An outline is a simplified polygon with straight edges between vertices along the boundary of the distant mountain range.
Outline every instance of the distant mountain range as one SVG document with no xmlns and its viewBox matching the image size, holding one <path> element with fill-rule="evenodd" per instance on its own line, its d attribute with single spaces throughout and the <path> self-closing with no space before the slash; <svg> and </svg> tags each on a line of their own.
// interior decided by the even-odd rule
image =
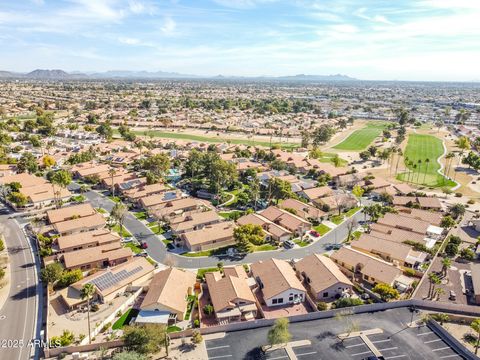
<svg viewBox="0 0 480 360">
<path fill-rule="evenodd" d="M 257 80 L 271 80 L 294 81 L 352 81 L 359 80 L 348 76 L 340 74 L 332 75 L 308 75 L 302 74 L 291 76 L 282 76 L 274 77 L 266 76 L 250 77 L 217 75 L 219 76 L 204 76 L 158 71 L 154 72 L 142 71 L 115 70 L 103 72 L 93 72 L 89 73 L 73 72 L 68 72 L 58 69 L 47 70 L 43 69 L 37 69 L 31 72 L 27 73 L 0 71 L 0 79 L 27 79 L 50 80 L 64 80 L 87 79 L 234 79 Z"/>
</svg>

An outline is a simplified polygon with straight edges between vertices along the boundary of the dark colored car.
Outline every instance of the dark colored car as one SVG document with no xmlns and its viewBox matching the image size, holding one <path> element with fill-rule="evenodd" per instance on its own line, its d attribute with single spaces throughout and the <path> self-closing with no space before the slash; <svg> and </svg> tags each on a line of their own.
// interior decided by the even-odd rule
<svg viewBox="0 0 480 360">
<path fill-rule="evenodd" d="M 317 231 L 313 230 L 311 230 L 310 233 L 313 237 L 319 237 L 320 235 Z"/>
<path fill-rule="evenodd" d="M 142 249 L 147 249 L 148 248 L 148 244 L 146 242 L 142 242 L 140 246 Z"/>
</svg>

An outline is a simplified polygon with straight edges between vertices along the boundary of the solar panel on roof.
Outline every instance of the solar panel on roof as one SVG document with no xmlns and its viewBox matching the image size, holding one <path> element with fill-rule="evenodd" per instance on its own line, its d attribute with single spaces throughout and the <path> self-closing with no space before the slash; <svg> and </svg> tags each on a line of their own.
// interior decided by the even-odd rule
<svg viewBox="0 0 480 360">
<path fill-rule="evenodd" d="M 116 273 L 109 271 L 92 280 L 91 283 L 95 285 L 100 291 L 102 291 L 111 287 L 135 274 L 139 272 L 143 269 L 141 266 L 138 266 L 133 269 L 129 271 L 126 270 L 122 270 Z"/>
</svg>

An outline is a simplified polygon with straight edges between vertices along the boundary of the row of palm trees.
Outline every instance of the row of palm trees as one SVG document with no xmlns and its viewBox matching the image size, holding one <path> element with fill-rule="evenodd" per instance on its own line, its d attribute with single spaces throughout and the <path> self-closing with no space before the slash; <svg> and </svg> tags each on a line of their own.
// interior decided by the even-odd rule
<svg viewBox="0 0 480 360">
<path fill-rule="evenodd" d="M 416 162 L 412 160 L 407 156 L 405 156 L 403 162 L 405 166 L 404 171 L 404 180 L 408 183 L 420 183 L 426 184 L 426 177 L 431 161 L 429 158 L 423 159 L 425 160 L 419 159 Z M 391 160 L 390 167 L 390 175 L 395 168 L 394 174 L 396 178 L 399 170 L 400 160 L 404 154 L 400 148 L 391 148 L 390 155 Z M 450 174 L 452 167 L 453 161 L 456 156 L 454 152 L 449 152 L 445 157 L 446 161 L 443 179 L 444 184 L 446 179 L 450 178 Z M 423 173 L 423 181 L 419 182 L 422 174 L 421 168 L 424 164 Z M 395 167 L 394 162 L 395 154 L 397 157 Z"/>
</svg>

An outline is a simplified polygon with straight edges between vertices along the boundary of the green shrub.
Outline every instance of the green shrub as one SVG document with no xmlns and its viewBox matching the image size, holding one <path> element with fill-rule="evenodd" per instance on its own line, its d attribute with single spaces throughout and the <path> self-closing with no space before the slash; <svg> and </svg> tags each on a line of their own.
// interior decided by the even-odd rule
<svg viewBox="0 0 480 360">
<path fill-rule="evenodd" d="M 409 268 L 405 268 L 404 270 L 404 274 L 408 276 L 414 276 L 416 275 L 416 271 L 413 269 Z"/>
<path fill-rule="evenodd" d="M 213 313 L 214 309 L 212 305 L 210 304 L 206 304 L 203 308 L 203 310 L 204 314 L 209 315 L 211 315 Z"/>
<path fill-rule="evenodd" d="M 102 326 L 101 332 L 106 332 L 111 326 L 111 322 L 106 323 L 103 327 Z"/>
<path fill-rule="evenodd" d="M 361 299 L 357 298 L 341 298 L 334 302 L 333 305 L 336 308 L 340 308 L 356 306 L 364 304 L 363 303 L 363 301 Z"/>
<path fill-rule="evenodd" d="M 328 307 L 327 303 L 320 301 L 316 304 L 318 310 L 321 311 L 323 311 L 327 310 Z"/>
<path fill-rule="evenodd" d="M 475 252 L 472 250 L 468 248 L 464 248 L 466 249 L 462 249 L 460 253 L 460 256 L 465 259 L 471 261 L 475 259 Z"/>
</svg>

